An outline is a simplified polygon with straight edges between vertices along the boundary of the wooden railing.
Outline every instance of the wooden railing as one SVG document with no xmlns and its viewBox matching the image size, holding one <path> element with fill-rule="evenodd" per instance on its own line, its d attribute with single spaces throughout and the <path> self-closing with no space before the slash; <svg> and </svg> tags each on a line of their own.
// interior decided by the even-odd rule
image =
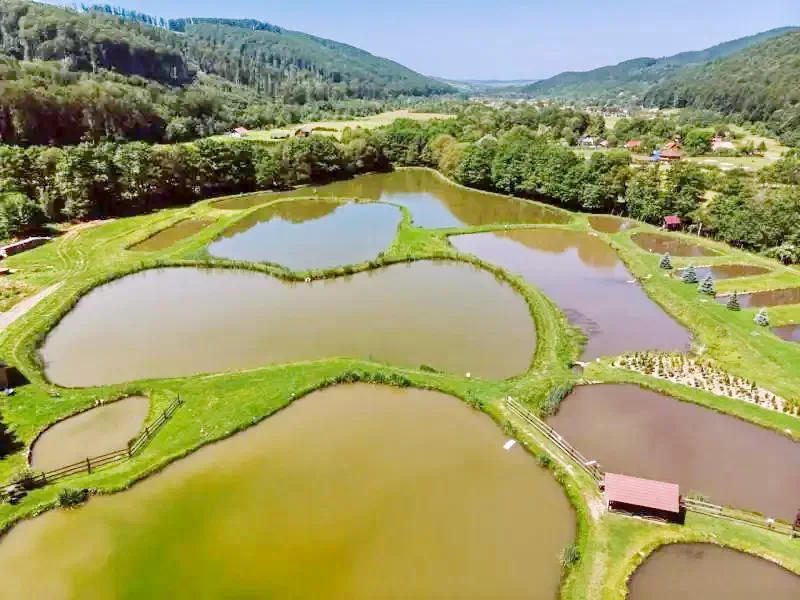
<svg viewBox="0 0 800 600">
<path fill-rule="evenodd" d="M 131 458 L 144 449 L 153 437 L 183 403 L 179 395 L 173 402 L 169 404 L 154 422 L 145 426 L 143 430 L 139 435 L 128 442 L 127 448 L 113 451 L 99 456 L 89 457 L 75 463 L 44 472 L 34 473 L 30 482 L 31 487 L 39 487 L 63 478 L 83 472 L 89 473 L 109 465 Z M 0 487 L 5 488 L 21 482 L 10 482 Z"/>
<path fill-rule="evenodd" d="M 579 466 L 598 482 L 603 480 L 604 474 L 597 461 L 590 460 L 585 457 L 556 431 L 546 423 L 537 417 L 534 413 L 509 396 L 506 401 L 506 405 L 510 412 L 534 428 L 541 434 L 545 436 L 551 441 Z"/>
<path fill-rule="evenodd" d="M 757 513 L 735 508 L 717 505 L 706 501 L 685 496 L 681 501 L 682 506 L 688 511 L 733 521 L 792 536 L 800 536 L 800 530 L 795 529 L 791 524 L 783 521 L 769 518 Z"/>
</svg>

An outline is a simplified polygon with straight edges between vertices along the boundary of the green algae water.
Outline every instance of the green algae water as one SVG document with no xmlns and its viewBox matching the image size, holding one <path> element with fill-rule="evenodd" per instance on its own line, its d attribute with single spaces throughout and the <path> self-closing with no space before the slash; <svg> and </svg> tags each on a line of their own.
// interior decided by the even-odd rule
<svg viewBox="0 0 800 600">
<path fill-rule="evenodd" d="M 560 577 L 559 551 L 573 539 L 576 521 L 564 493 L 550 474 L 519 446 L 504 451 L 505 435 L 488 417 L 452 397 L 435 392 L 360 385 L 334 387 L 312 394 L 249 430 L 201 450 L 116 496 L 93 498 L 81 509 L 53 511 L 14 528 L 0 543 L 0 576 L 4 597 L 58 600 L 100 600 L 258 598 L 395 599 L 418 598 L 496 598 L 552 600 L 557 597 Z"/>
</svg>

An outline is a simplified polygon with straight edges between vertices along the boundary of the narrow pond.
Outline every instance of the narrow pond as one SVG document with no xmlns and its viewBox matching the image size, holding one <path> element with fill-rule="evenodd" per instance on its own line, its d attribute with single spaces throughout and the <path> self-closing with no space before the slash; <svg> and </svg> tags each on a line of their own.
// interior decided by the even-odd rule
<svg viewBox="0 0 800 600">
<path fill-rule="evenodd" d="M 680 238 L 653 233 L 644 232 L 631 235 L 631 239 L 642 248 L 657 254 L 661 254 L 668 253 L 674 256 L 685 257 L 713 256 L 719 254 L 716 251 L 699 244 L 694 244 Z"/>
<path fill-rule="evenodd" d="M 84 297 L 47 337 L 41 351 L 48 379 L 63 386 L 84 386 L 257 367 L 272 363 L 340 357 L 366 358 L 403 366 L 427 365 L 443 370 L 500 380 L 527 371 L 535 350 L 535 327 L 526 302 L 510 285 L 498 281 L 493 274 L 464 263 L 419 261 L 329 280 L 291 283 L 259 273 L 238 270 L 182 268 L 158 269 L 135 274 L 97 288 Z"/>
<path fill-rule="evenodd" d="M 31 461 L 32 467 L 38 471 L 47 471 L 72 464 L 88 457 L 94 457 L 118 450 L 125 449 L 127 442 L 139 433 L 148 415 L 150 404 L 148 398 L 141 396 L 132 396 L 84 412 L 60 422 L 43 432 L 32 448 Z"/>
<path fill-rule="evenodd" d="M 599 461 L 604 470 L 653 479 L 679 483 L 683 494 L 700 492 L 716 503 L 753 510 L 792 522 L 798 508 L 797 502 L 800 497 L 800 444 L 775 432 L 717 412 L 631 385 L 605 385 L 580 386 L 562 403 L 559 413 L 548 421 L 554 428 L 587 457 Z"/>
<path fill-rule="evenodd" d="M 302 399 L 258 426 L 193 454 L 119 495 L 94 498 L 80 510 L 54 511 L 14 528 L 0 543 L 0 579 L 5 597 L 57 600 L 127 598 L 397 598 L 498 598 L 554 600 L 560 581 L 559 553 L 575 536 L 575 518 L 560 485 L 519 446 L 504 451 L 505 436 L 489 418 L 452 397 L 434 392 L 361 385 L 333 387 Z"/>
<path fill-rule="evenodd" d="M 589 215 L 589 221 L 592 228 L 601 232 L 610 234 L 629 229 L 637 225 L 637 222 L 629 219 L 607 215 Z"/>
<path fill-rule="evenodd" d="M 130 250 L 145 252 L 152 252 L 164 249 L 179 241 L 192 236 L 199 232 L 212 222 L 208 220 L 196 219 L 187 219 L 177 223 L 158 232 L 154 235 L 130 247 Z"/>
<path fill-rule="evenodd" d="M 216 207 L 227 209 L 240 209 L 252 207 L 272 199 L 286 197 L 357 198 L 390 202 L 406 206 L 411 211 L 414 224 L 420 227 L 435 228 L 474 226 L 495 223 L 565 223 L 570 219 L 569 214 L 543 204 L 471 190 L 451 184 L 434 173 L 423 169 L 403 169 L 392 173 L 372 174 L 319 187 L 304 187 L 290 192 L 234 198 L 217 202 Z"/>
<path fill-rule="evenodd" d="M 330 200 L 308 200 L 302 199 L 275 203 L 253 213 L 227 230 L 222 237 L 209 246 L 208 251 L 213 256 L 238 260 L 272 262 L 295 270 L 320 269 L 364 262 L 374 258 L 389 247 L 395 236 L 403 214 L 397 207 L 385 204 L 341 203 Z"/>
<path fill-rule="evenodd" d="M 795 304 L 800 304 L 800 287 L 796 288 L 790 288 L 738 294 L 740 306 L 747 308 L 751 307 L 755 308 Z M 722 303 L 728 303 L 729 294 L 717 296 L 717 300 Z"/>
<path fill-rule="evenodd" d="M 742 553 L 708 544 L 675 544 L 660 548 L 639 567 L 630 580 L 630 600 L 752 600 L 762 598 L 766 600 L 795 600 L 800 597 L 800 577 L 768 561 Z"/>
<path fill-rule="evenodd" d="M 774 328 L 773 331 L 781 338 L 786 340 L 800 343 L 800 325 L 788 325 Z"/>
<path fill-rule="evenodd" d="M 710 274 L 714 280 L 744 277 L 760 275 L 770 271 L 766 268 L 754 265 L 738 264 L 727 264 L 723 265 L 719 265 L 696 267 L 696 273 L 700 281 Z"/>
<path fill-rule="evenodd" d="M 650 349 L 667 351 L 689 349 L 690 333 L 670 317 L 635 283 L 630 283 L 632 277 L 613 249 L 597 237 L 581 232 L 550 229 L 450 236 L 449 241 L 461 251 L 473 254 L 486 261 L 523 276 L 526 280 L 539 287 L 566 312 L 572 323 L 583 328 L 589 337 L 584 355 L 588 360 L 604 355 L 615 355 L 628 351 Z"/>
</svg>

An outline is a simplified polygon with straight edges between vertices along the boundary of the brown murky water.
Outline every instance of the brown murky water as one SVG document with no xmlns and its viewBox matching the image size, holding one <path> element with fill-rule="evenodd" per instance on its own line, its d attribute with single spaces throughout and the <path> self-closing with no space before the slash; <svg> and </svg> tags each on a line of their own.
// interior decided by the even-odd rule
<svg viewBox="0 0 800 600">
<path fill-rule="evenodd" d="M 251 196 L 224 200 L 217 203 L 218 208 L 237 209 L 249 208 L 275 198 L 311 196 L 315 197 L 357 198 L 390 202 L 408 207 L 412 214 L 414 224 L 420 227 L 431 228 L 474 226 L 495 223 L 563 223 L 569 220 L 569 214 L 543 204 L 468 190 L 449 183 L 430 171 L 422 169 L 403 169 L 392 173 L 367 175 L 319 187 L 308 187 L 285 193 Z"/>
<path fill-rule="evenodd" d="M 760 598 L 766 600 L 795 600 L 800 597 L 800 577 L 768 561 L 742 553 L 708 544 L 673 544 L 661 548 L 645 561 L 634 574 L 630 582 L 630 600 L 752 600 Z"/>
<path fill-rule="evenodd" d="M 648 478 L 680 483 L 682 494 L 701 492 L 713 502 L 758 511 L 766 515 L 793 521 L 800 496 L 800 444 L 772 431 L 720 413 L 631 385 L 606 385 L 579 386 L 562 404 L 560 412 L 548 422 L 586 456 L 600 462 L 604 470 Z"/>
<path fill-rule="evenodd" d="M 767 291 L 746 293 L 738 295 L 740 306 L 745 307 L 765 307 L 794 304 L 800 304 L 800 287 L 796 288 L 790 288 Z M 717 300 L 722 303 L 727 303 L 729 295 L 717 295 Z"/>
<path fill-rule="evenodd" d="M 256 367 L 272 363 L 346 356 L 417 367 L 424 364 L 443 370 L 498 380 L 527 371 L 535 349 L 535 330 L 527 302 L 508 285 L 499 281 L 490 273 L 464 263 L 424 261 L 393 266 L 348 277 L 293 284 L 255 272 L 186 268 L 156 269 L 129 276 L 91 291 L 49 334 L 41 350 L 48 379 L 64 386 L 83 386 Z"/>
<path fill-rule="evenodd" d="M 4 597 L 56 600 L 101 600 L 233 598 L 449 598 L 555 600 L 560 580 L 559 551 L 574 538 L 575 518 L 559 484 L 519 446 L 503 451 L 504 434 L 488 417 L 452 397 L 435 392 L 356 385 L 330 388 L 305 398 L 256 427 L 193 454 L 119 495 L 94 498 L 81 509 L 54 511 L 14 528 L 0 543 L 0 575 Z"/>
<path fill-rule="evenodd" d="M 636 222 L 628 219 L 606 215 L 593 215 L 589 217 L 589 221 L 592 228 L 598 231 L 610 234 L 625 230 L 637 224 Z"/>
<path fill-rule="evenodd" d="M 673 256 L 685 257 L 712 256 L 719 254 L 716 251 L 701 245 L 691 243 L 679 238 L 659 234 L 642 232 L 632 235 L 631 239 L 642 248 L 657 254 L 669 253 Z"/>
<path fill-rule="evenodd" d="M 141 396 L 132 396 L 92 409 L 65 420 L 46 430 L 38 439 L 32 449 L 31 462 L 33 468 L 39 471 L 47 471 L 72 464 L 88 457 L 94 457 L 127 448 L 127 442 L 139 433 L 148 415 L 150 404 L 148 398 Z"/>
<path fill-rule="evenodd" d="M 194 219 L 186 219 L 172 226 L 162 230 L 154 235 L 135 245 L 131 246 L 130 250 L 145 252 L 152 252 L 164 249 L 179 241 L 194 235 L 199 232 L 212 222 L 208 220 Z"/>
<path fill-rule="evenodd" d="M 786 340 L 800 343 L 800 325 L 786 325 L 788 326 L 777 327 L 773 329 L 776 335 Z"/>
<path fill-rule="evenodd" d="M 711 274 L 714 279 L 725 279 L 761 275 L 770 271 L 763 267 L 753 265 L 737 264 L 728 264 L 726 265 L 719 265 L 699 267 L 696 268 L 698 279 L 702 281 L 707 275 Z"/>
<path fill-rule="evenodd" d="M 573 324 L 580 326 L 590 336 L 583 356 L 588 359 L 635 350 L 654 349 L 669 351 L 688 349 L 690 342 L 689 332 L 666 314 L 637 284 L 628 282 L 633 279 L 614 250 L 597 237 L 581 232 L 551 229 L 450 236 L 449 241 L 461 251 L 472 253 L 483 260 L 500 266 L 523 277 L 540 288 L 564 310 Z"/>
<path fill-rule="evenodd" d="M 294 270 L 317 269 L 359 263 L 373 259 L 390 245 L 403 215 L 397 207 L 385 204 L 359 204 L 352 202 L 340 203 L 329 200 L 310 200 L 300 199 L 270 205 L 253 213 L 227 230 L 224 235 L 208 247 L 210 255 L 237 260 L 264 261 L 279 264 Z"/>
</svg>

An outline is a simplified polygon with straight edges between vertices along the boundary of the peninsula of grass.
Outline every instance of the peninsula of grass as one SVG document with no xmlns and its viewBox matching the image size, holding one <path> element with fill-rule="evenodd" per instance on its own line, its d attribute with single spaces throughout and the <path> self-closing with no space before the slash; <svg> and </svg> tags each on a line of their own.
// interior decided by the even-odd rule
<svg viewBox="0 0 800 600">
<path fill-rule="evenodd" d="M 206 246 L 251 211 L 221 209 L 209 200 L 187 207 L 75 228 L 49 244 L 8 259 L 17 279 L 33 292 L 61 282 L 61 286 L 0 334 L 0 356 L 19 370 L 28 382 L 11 397 L 0 396 L 0 415 L 21 444 L 27 446 L 46 426 L 103 400 L 141 393 L 151 398 L 150 422 L 179 394 L 186 401 L 141 454 L 115 466 L 34 490 L 18 505 L 0 504 L 0 530 L 57 506 L 62 490 L 90 488 L 98 493 L 118 492 L 202 447 L 254 425 L 312 391 L 341 382 L 363 381 L 436 390 L 456 396 L 491 416 L 554 473 L 574 507 L 577 518 L 577 539 L 564 559 L 562 599 L 621 599 L 627 595 L 627 579 L 648 554 L 663 544 L 687 541 L 710 542 L 761 556 L 800 574 L 800 541 L 729 521 L 691 514 L 684 526 L 655 524 L 606 512 L 596 483 L 543 436 L 505 412 L 504 399 L 510 395 L 541 415 L 551 390 L 574 383 L 579 376 L 570 369 L 580 353 L 582 334 L 570 326 L 562 312 L 540 291 L 520 277 L 455 250 L 448 242 L 448 235 L 504 229 L 555 228 L 588 231 L 611 244 L 650 297 L 694 333 L 693 352 L 728 372 L 754 381 L 789 400 L 797 401 L 800 381 L 800 345 L 785 342 L 753 323 L 754 310 L 735 313 L 697 293 L 696 288 L 658 269 L 659 257 L 639 248 L 630 238 L 632 232 L 657 230 L 644 224 L 612 235 L 593 233 L 585 216 L 572 214 L 562 225 L 500 225 L 429 231 L 414 226 L 406 208 L 395 239 L 382 254 L 367 262 L 318 271 L 292 272 L 278 265 L 224 260 L 207 255 Z M 416 260 L 448 260 L 469 262 L 510 284 L 526 300 L 537 331 L 537 346 L 528 371 L 506 381 L 490 381 L 421 368 L 401 368 L 369 361 L 339 358 L 266 366 L 262 368 L 78 389 L 58 387 L 45 379 L 37 349 L 47 334 L 85 294 L 97 286 L 134 272 L 161 267 L 236 268 L 292 280 L 331 278 Z M 612 366 L 613 356 L 590 364 L 582 376 L 587 380 L 639 384 L 794 436 L 800 435 L 800 419 Z M 714 257 L 674 258 L 674 265 L 739 263 L 767 266 L 770 272 L 748 279 L 748 290 L 800 285 L 800 271 L 703 239 L 683 236 L 694 243 L 707 244 L 720 253 Z M 209 223 L 202 230 L 161 250 L 140 253 L 128 248 L 187 218 Z M 0 482 L 9 479 L 26 464 L 23 451 L 0 460 Z M 719 290 L 734 289 L 736 282 L 720 281 Z M 787 321 L 797 308 L 787 307 L 781 313 Z"/>
</svg>

